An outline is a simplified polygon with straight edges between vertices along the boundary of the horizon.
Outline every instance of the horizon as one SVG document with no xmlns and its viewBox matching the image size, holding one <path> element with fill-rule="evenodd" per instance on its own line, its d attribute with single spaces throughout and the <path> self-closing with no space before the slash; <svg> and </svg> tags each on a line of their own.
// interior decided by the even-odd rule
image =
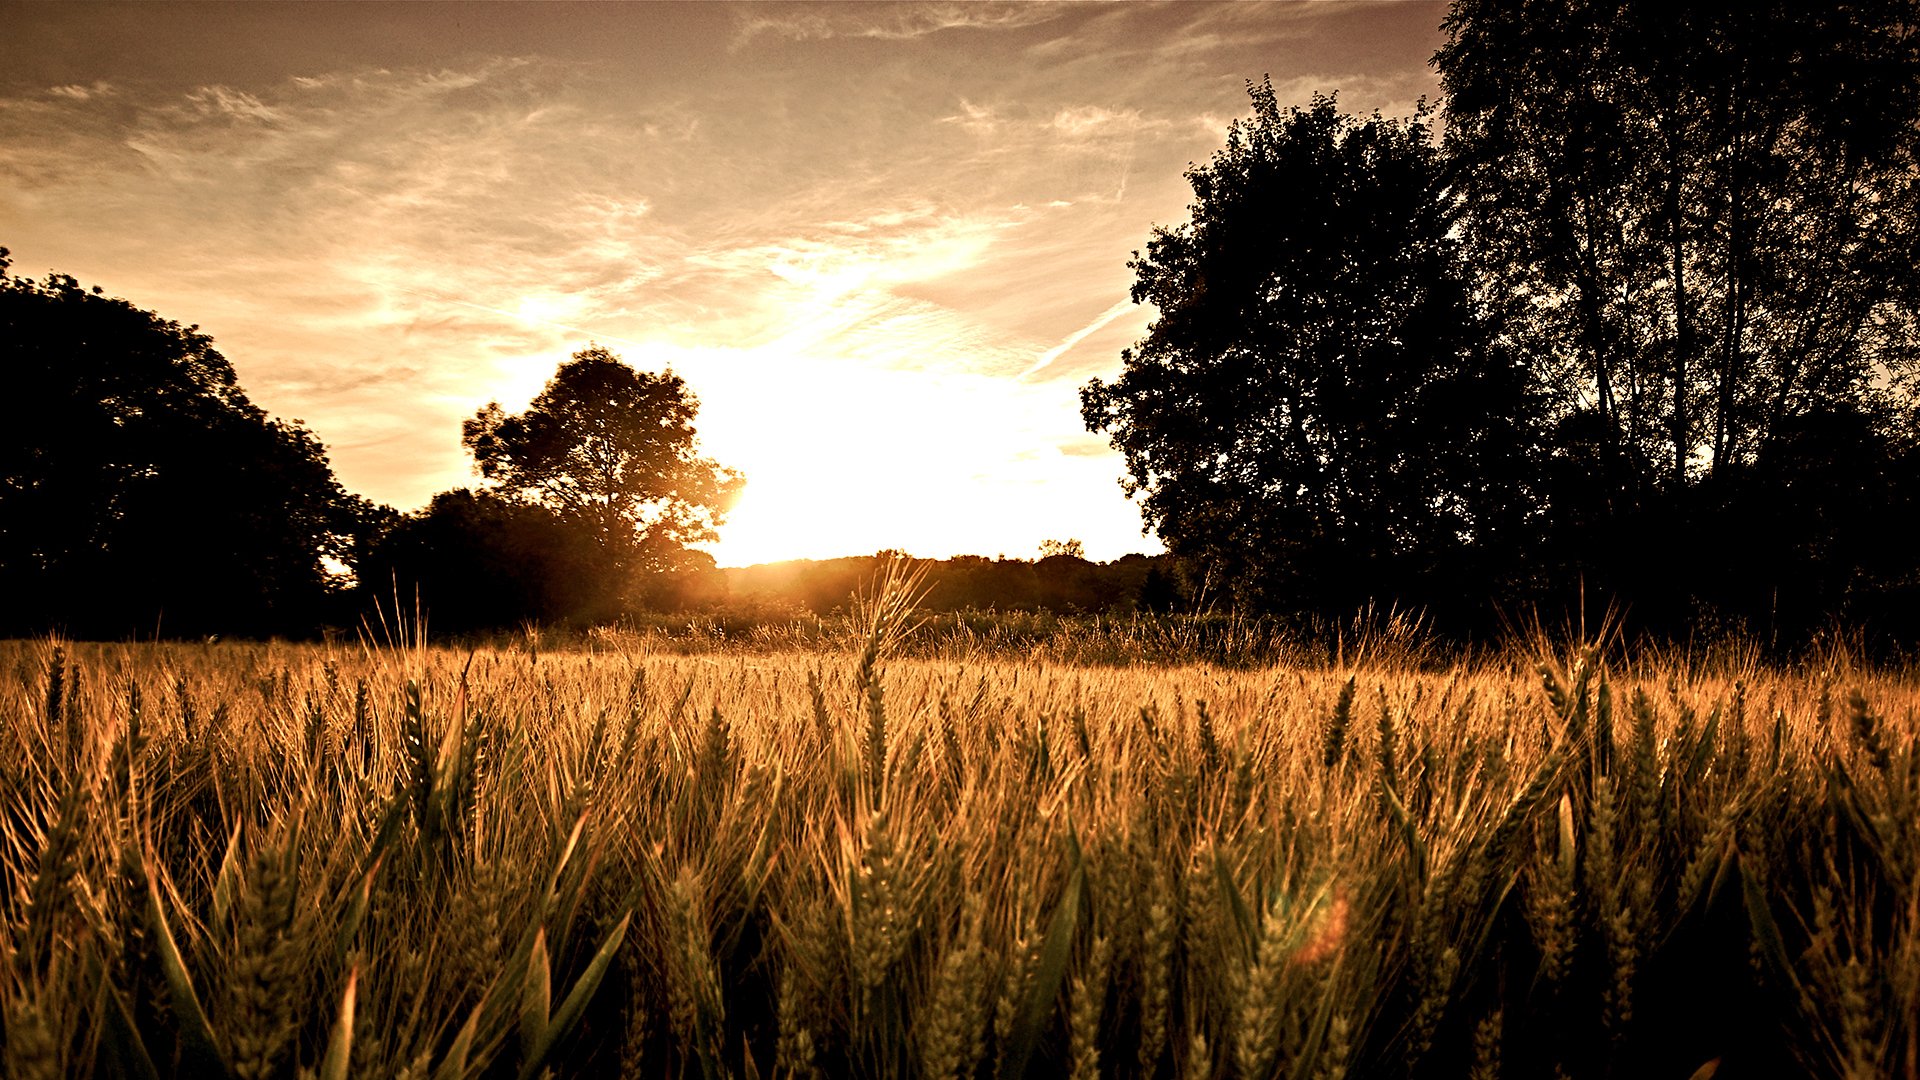
<svg viewBox="0 0 1920 1080">
<path fill-rule="evenodd" d="M 900 548 L 925 559 L 994 552 L 1029 558 L 1043 540 L 1079 538 L 1094 561 L 1163 550 L 1120 489 L 1121 458 L 1079 421 L 1078 386 L 1113 374 L 1153 314 L 1130 300 L 1129 254 L 1186 216 L 1188 164 L 1207 160 L 1247 109 L 1246 84 L 1270 73 L 1283 105 L 1338 91 L 1343 109 L 1403 116 L 1439 89 L 1431 68 L 1443 4 L 1244 5 L 517 5 L 89 6 L 14 4 L 0 95 L 0 236 L 22 278 L 60 272 L 211 335 L 258 406 L 313 429 L 347 490 L 410 511 L 439 491 L 481 484 L 459 442 L 459 422 L 490 401 L 521 409 L 572 352 L 597 342 L 640 369 L 677 371 L 698 397 L 703 452 L 746 475 L 748 487 L 709 551 L 725 568 Z"/>
</svg>

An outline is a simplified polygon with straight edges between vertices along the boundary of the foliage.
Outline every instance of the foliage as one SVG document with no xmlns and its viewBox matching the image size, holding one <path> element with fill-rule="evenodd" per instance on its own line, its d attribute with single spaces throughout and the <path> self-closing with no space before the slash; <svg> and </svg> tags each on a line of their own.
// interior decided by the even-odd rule
<svg viewBox="0 0 1920 1080">
<path fill-rule="evenodd" d="M 205 335 L 54 273 L 41 282 L 7 276 L 5 250 L 0 248 L 0 351 L 16 406 L 0 441 L 0 592 L 8 596 L 4 625 L 14 630 L 55 626 L 98 636 L 294 630 L 312 626 L 333 585 L 323 559 L 351 568 L 355 540 L 376 511 L 342 491 L 331 471 L 324 446 L 300 423 L 271 419 L 246 398 L 231 366 Z"/>
<path fill-rule="evenodd" d="M 1755 459 L 1800 416 L 1873 400 L 1876 377 L 1920 363 L 1911 255 L 1920 236 L 1920 130 L 1920 45 L 1909 4 L 1897 0 L 1808 5 L 1784 0 L 1684 5 L 1586 0 L 1539 9 L 1460 0 L 1447 16 L 1448 43 L 1435 58 L 1446 87 L 1447 152 L 1465 209 L 1463 224 L 1503 331 L 1523 341 L 1543 363 L 1568 365 L 1553 373 L 1640 475 L 1596 477 L 1631 495 L 1633 483 L 1683 489 L 1696 476 Z"/>
<path fill-rule="evenodd" d="M 1084 544 L 1079 540 L 1070 538 L 1065 540 L 1051 539 L 1042 541 L 1039 547 L 1039 553 L 1042 560 L 1058 556 L 1084 560 L 1085 556 Z"/>
<path fill-rule="evenodd" d="M 514 626 L 529 620 L 549 624 L 612 619 L 618 613 L 594 574 L 599 562 L 591 537 L 545 506 L 507 498 L 491 492 L 461 489 L 437 494 L 423 510 L 400 517 L 383 533 L 362 564 L 363 595 L 373 603 L 392 602 L 403 609 L 417 602 L 438 633 Z"/>
<path fill-rule="evenodd" d="M 1508 662 L 1431 672 L 1375 667 L 1088 669 L 1026 661 L 918 662 L 890 655 L 905 607 L 874 602 L 865 639 L 841 654 L 696 656 L 429 650 L 414 635 L 348 652 L 279 645 L 0 645 L 14 691 L 0 698 L 0 918 L 7 946 L 0 996 L 7 1076 L 113 1075 L 708 1076 L 1239 1076 L 1688 1075 L 1715 1061 L 1726 1075 L 1893 1076 L 1916 1050 L 1920 796 L 1912 681 L 1830 663 L 1797 673 L 1543 648 L 1538 676 Z"/>
<path fill-rule="evenodd" d="M 1689 4 L 1587 0 L 1547 7 L 1458 0 L 1435 62 L 1445 84 L 1443 144 L 1431 146 L 1425 113 L 1399 124 L 1340 116 L 1329 98 L 1283 112 L 1264 83 L 1212 162 L 1189 171 L 1195 194 L 1190 222 L 1157 230 L 1135 269 L 1134 299 L 1160 311 L 1117 380 L 1083 389 L 1084 419 L 1122 451 L 1146 524 L 1243 603 L 1263 611 L 1351 611 L 1370 597 L 1424 608 L 1452 633 L 1490 630 L 1487 599 L 1508 611 L 1576 606 L 1588 595 L 1628 608 L 1636 625 L 1670 637 L 1727 626 L 1797 645 L 1834 620 L 1872 623 L 1911 639 L 1920 556 L 1886 541 L 1920 524 L 1915 389 L 1920 386 L 1920 122 L 1920 40 L 1907 2 Z"/>
<path fill-rule="evenodd" d="M 698 402 L 678 375 L 639 372 L 602 347 L 589 346 L 564 363 L 524 413 L 509 416 L 494 402 L 463 424 L 463 442 L 473 454 L 481 475 L 509 494 L 525 497 L 588 530 L 611 571 L 619 577 L 686 567 L 693 556 L 686 544 L 714 539 L 725 510 L 742 484 L 742 477 L 698 455 L 694 425 Z"/>
<path fill-rule="evenodd" d="M 1081 391 L 1088 429 L 1111 433 L 1146 521 L 1176 553 L 1199 558 L 1243 601 L 1298 610 L 1351 610 L 1375 596 L 1437 601 L 1450 573 L 1496 556 L 1525 502 L 1527 380 L 1524 370 L 1480 337 L 1470 306 L 1437 157 L 1424 117 L 1403 123 L 1346 117 L 1324 96 L 1305 109 L 1280 109 L 1269 83 L 1251 87 L 1254 116 L 1231 125 L 1225 149 L 1187 174 L 1196 196 L 1187 225 L 1156 229 L 1144 257 L 1135 254 L 1133 300 L 1155 305 L 1160 314 L 1112 384 L 1096 379 Z"/>
<path fill-rule="evenodd" d="M 1920 367 L 1920 301 L 1912 268 L 1920 240 L 1920 40 L 1907 2 L 1671 4 L 1588 0 L 1539 8 L 1459 0 L 1445 22 L 1450 39 L 1435 59 L 1445 85 L 1446 158 L 1490 331 L 1517 344 L 1558 392 L 1537 559 L 1548 578 L 1585 581 L 1634 603 L 1639 618 L 1679 630 L 1717 612 L 1783 636 L 1803 636 L 1825 619 L 1883 616 L 1918 568 L 1910 554 L 1898 570 L 1873 551 L 1872 521 L 1912 523 L 1911 496 L 1872 480 L 1806 485 L 1809 454 L 1834 453 L 1833 471 L 1884 475 L 1875 463 L 1899 458 L 1915 433 L 1906 396 Z"/>
</svg>

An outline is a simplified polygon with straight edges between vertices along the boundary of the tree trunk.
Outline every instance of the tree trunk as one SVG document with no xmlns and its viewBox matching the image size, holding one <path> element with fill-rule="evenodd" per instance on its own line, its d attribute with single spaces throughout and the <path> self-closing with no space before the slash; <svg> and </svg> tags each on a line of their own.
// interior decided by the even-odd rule
<svg viewBox="0 0 1920 1080">
<path fill-rule="evenodd" d="M 1689 356 L 1692 344 L 1685 275 L 1685 236 L 1682 193 L 1683 173 L 1679 137 L 1670 130 L 1668 137 L 1668 177 L 1667 208 L 1671 262 L 1674 336 L 1672 361 L 1673 381 L 1673 411 L 1671 419 L 1672 463 L 1672 484 L 1676 492 L 1684 491 L 1690 435 L 1688 404 Z"/>
</svg>

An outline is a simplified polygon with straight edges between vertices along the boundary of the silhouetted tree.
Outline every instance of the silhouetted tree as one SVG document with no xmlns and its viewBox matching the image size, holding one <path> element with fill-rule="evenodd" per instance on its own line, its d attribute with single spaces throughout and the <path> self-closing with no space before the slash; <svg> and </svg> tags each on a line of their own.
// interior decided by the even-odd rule
<svg viewBox="0 0 1920 1080">
<path fill-rule="evenodd" d="M 458 489 L 435 495 L 427 507 L 396 519 L 363 560 L 361 578 L 368 599 L 395 603 L 404 613 L 417 599 L 433 631 L 448 632 L 510 628 L 529 621 L 546 624 L 601 621 L 619 614 L 596 574 L 598 555 L 591 535 L 546 506 L 489 492 Z"/>
<path fill-rule="evenodd" d="M 1137 593 L 1136 603 L 1139 608 L 1150 613 L 1160 614 L 1174 612 L 1181 608 L 1183 600 L 1177 573 L 1162 563 L 1156 562 L 1149 567 Z"/>
<path fill-rule="evenodd" d="M 1489 579 L 1493 554 L 1505 552 L 1526 509 L 1528 382 L 1525 367 L 1481 337 L 1469 299 L 1433 143 L 1423 116 L 1404 122 L 1346 117 L 1324 96 L 1304 109 L 1281 109 L 1266 83 L 1250 88 L 1255 115 L 1232 124 L 1225 148 L 1187 174 L 1195 195 L 1190 223 L 1155 230 L 1144 257 L 1135 254 L 1133 300 L 1155 304 L 1160 314 L 1112 384 L 1097 379 L 1081 390 L 1084 421 L 1122 451 L 1145 520 L 1177 555 L 1193 557 L 1243 600 L 1270 607 L 1347 609 L 1375 596 L 1439 602 L 1459 583 Z"/>
<path fill-rule="evenodd" d="M 590 532 L 610 580 L 621 591 L 637 588 L 633 575 L 712 567 L 711 559 L 685 545 L 712 538 L 743 478 L 698 453 L 694 423 L 698 401 L 677 375 L 639 372 L 602 347 L 594 346 L 573 354 L 524 413 L 509 416 L 494 402 L 463 424 L 463 442 L 474 455 L 480 473 L 506 493 L 529 499 Z"/>
<path fill-rule="evenodd" d="M 376 511 L 338 486 L 321 443 L 298 422 L 271 420 L 245 397 L 230 366 L 206 335 L 56 274 L 39 282 L 7 276 L 10 261 L 0 248 L 0 354 L 12 404 L 0 443 L 0 595 L 6 596 L 5 629 L 17 632 L 57 628 L 83 635 L 278 632 L 311 629 L 336 581 L 328 569 L 351 570 L 355 538 Z"/>
<path fill-rule="evenodd" d="M 1079 539 L 1064 539 L 1066 540 L 1052 539 L 1042 541 L 1039 547 L 1039 553 L 1042 559 L 1058 556 L 1066 556 L 1084 560 L 1085 552 L 1083 544 Z"/>
<path fill-rule="evenodd" d="M 1641 0 L 1581 0 L 1545 7 L 1458 0 L 1445 24 L 1451 38 L 1435 59 L 1446 85 L 1447 149 L 1468 208 L 1464 218 L 1490 292 L 1511 316 L 1502 329 L 1524 338 L 1537 357 L 1567 358 L 1566 387 L 1607 434 L 1658 469 L 1654 479 L 1670 488 L 1760 455 L 1798 416 L 1854 402 L 1871 390 L 1877 368 L 1913 366 L 1920 349 L 1914 321 L 1913 255 L 1920 242 L 1920 126 L 1920 40 L 1908 0 L 1812 4 L 1773 0 L 1678 4 Z"/>
<path fill-rule="evenodd" d="M 1810 433 L 1896 414 L 1890 389 L 1920 365 L 1920 305 L 1913 268 L 1920 245 L 1920 41 L 1910 0 L 1659 2 L 1655 0 L 1576 0 L 1552 6 L 1457 0 L 1445 24 L 1450 40 L 1435 58 L 1446 88 L 1446 147 L 1479 292 L 1502 337 L 1517 344 L 1559 390 L 1557 459 L 1546 494 L 1560 576 L 1584 573 L 1635 597 L 1643 615 L 1670 601 L 1732 603 L 1758 617 L 1771 609 L 1743 602 L 1702 586 L 1727 565 L 1721 547 L 1768 484 L 1786 482 L 1785 457 L 1840 444 Z M 1749 569 L 1767 582 L 1794 575 L 1779 563 Z"/>
</svg>

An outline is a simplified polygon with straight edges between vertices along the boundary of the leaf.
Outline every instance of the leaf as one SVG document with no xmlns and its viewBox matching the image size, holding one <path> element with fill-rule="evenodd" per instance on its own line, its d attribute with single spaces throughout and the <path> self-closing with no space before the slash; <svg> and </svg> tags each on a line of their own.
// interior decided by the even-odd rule
<svg viewBox="0 0 1920 1080">
<path fill-rule="evenodd" d="M 433 769 L 435 796 L 445 801 L 449 796 L 465 733 L 468 701 L 468 676 L 474 654 L 470 652 L 460 675 L 453 707 L 436 753 Z M 451 813 L 453 807 L 441 806 L 442 814 Z"/>
<path fill-rule="evenodd" d="M 343 962 L 347 957 L 369 908 L 371 887 L 379 867 L 378 858 L 365 873 L 350 898 L 336 938 L 336 953 Z"/>
<path fill-rule="evenodd" d="M 1714 749 L 1717 731 L 1721 721 L 1721 708 L 1716 705 L 1692 749 L 1684 774 L 1683 788 L 1691 788 Z"/>
<path fill-rule="evenodd" d="M 579 843 L 588 815 L 588 811 L 582 810 L 575 822 L 555 864 L 544 895 L 543 917 L 552 913 L 559 901 L 559 887 L 564 873 L 568 866 Z"/>
<path fill-rule="evenodd" d="M 471 1012 L 450 1046 L 446 1056 L 434 1074 L 434 1080 L 461 1080 L 467 1073 L 468 1062 L 476 1036 L 478 1025 L 486 1005 L 484 998 Z"/>
<path fill-rule="evenodd" d="M 1836 756 L 1828 763 L 1829 801 L 1837 804 L 1858 837 L 1879 864 L 1880 872 L 1886 881 L 1897 881 L 1903 877 L 1896 853 L 1897 845 L 1890 845 L 1883 829 L 1875 823 L 1875 816 L 1864 803 L 1862 790 L 1857 786 L 1843 760 Z"/>
<path fill-rule="evenodd" d="M 1415 879 L 1424 881 L 1428 862 L 1428 852 L 1410 815 L 1392 784 L 1383 782 L 1381 788 L 1387 805 L 1403 837 L 1413 861 Z"/>
<path fill-rule="evenodd" d="M 1223 852 L 1215 848 L 1215 867 L 1217 884 L 1241 932 L 1241 939 L 1249 958 L 1253 958 L 1259 939 L 1259 924 L 1242 896 Z"/>
<path fill-rule="evenodd" d="M 385 851 L 398 835 L 400 826 L 405 818 L 408 808 L 405 799 L 394 798 L 387 805 L 365 857 L 363 873 L 369 872 L 383 857 Z"/>
<path fill-rule="evenodd" d="M 532 1051 L 546 1035 L 551 993 L 549 959 L 543 929 L 537 934 L 529 960 L 520 1002 L 519 1029 L 523 1051 L 532 1061 Z"/>
<path fill-rule="evenodd" d="M 1558 803 L 1558 844 L 1559 858 L 1563 872 L 1571 876 L 1574 871 L 1577 857 L 1577 834 L 1575 829 L 1573 809 L 1569 795 L 1563 792 Z"/>
<path fill-rule="evenodd" d="M 1067 885 L 1052 914 L 1043 942 L 1040 963 L 1009 1040 L 1004 1077 L 1022 1077 L 1056 1005 L 1077 929 L 1084 881 L 1084 870 L 1076 841 L 1072 851 L 1072 864 Z"/>
<path fill-rule="evenodd" d="M 1774 969 L 1797 987 L 1798 982 L 1782 936 L 1772 914 L 1762 883 L 1747 862 L 1744 854 L 1738 854 L 1743 896 L 1755 942 Z"/>
<path fill-rule="evenodd" d="M 204 1009 L 192 985 L 191 979 L 167 922 L 157 880 L 148 877 L 148 913 L 175 1017 L 180 1027 L 182 1065 L 187 1075 L 225 1077 L 227 1070 L 216 1043 Z"/>
<path fill-rule="evenodd" d="M 244 818 L 236 821 L 220 865 L 212 891 L 211 924 L 223 925 L 231 908 L 239 873 L 238 856 Z"/>
<path fill-rule="evenodd" d="M 573 1028 L 577 1026 L 623 940 L 632 918 L 630 911 L 607 936 L 581 976 L 577 979 L 528 1055 L 520 1074 L 521 1080 L 532 1080 L 545 1066 L 554 1049 L 570 1037 Z"/>
<path fill-rule="evenodd" d="M 1716 1075 L 1722 1059 L 1717 1057 L 1704 1063 L 1691 1075 L 1690 1080 L 1709 1080 Z"/>
<path fill-rule="evenodd" d="M 347 1080 L 351 1045 L 359 969 L 357 964 L 349 971 L 339 1011 L 330 1035 L 326 1052 L 319 1069 L 318 1080 Z"/>
</svg>

